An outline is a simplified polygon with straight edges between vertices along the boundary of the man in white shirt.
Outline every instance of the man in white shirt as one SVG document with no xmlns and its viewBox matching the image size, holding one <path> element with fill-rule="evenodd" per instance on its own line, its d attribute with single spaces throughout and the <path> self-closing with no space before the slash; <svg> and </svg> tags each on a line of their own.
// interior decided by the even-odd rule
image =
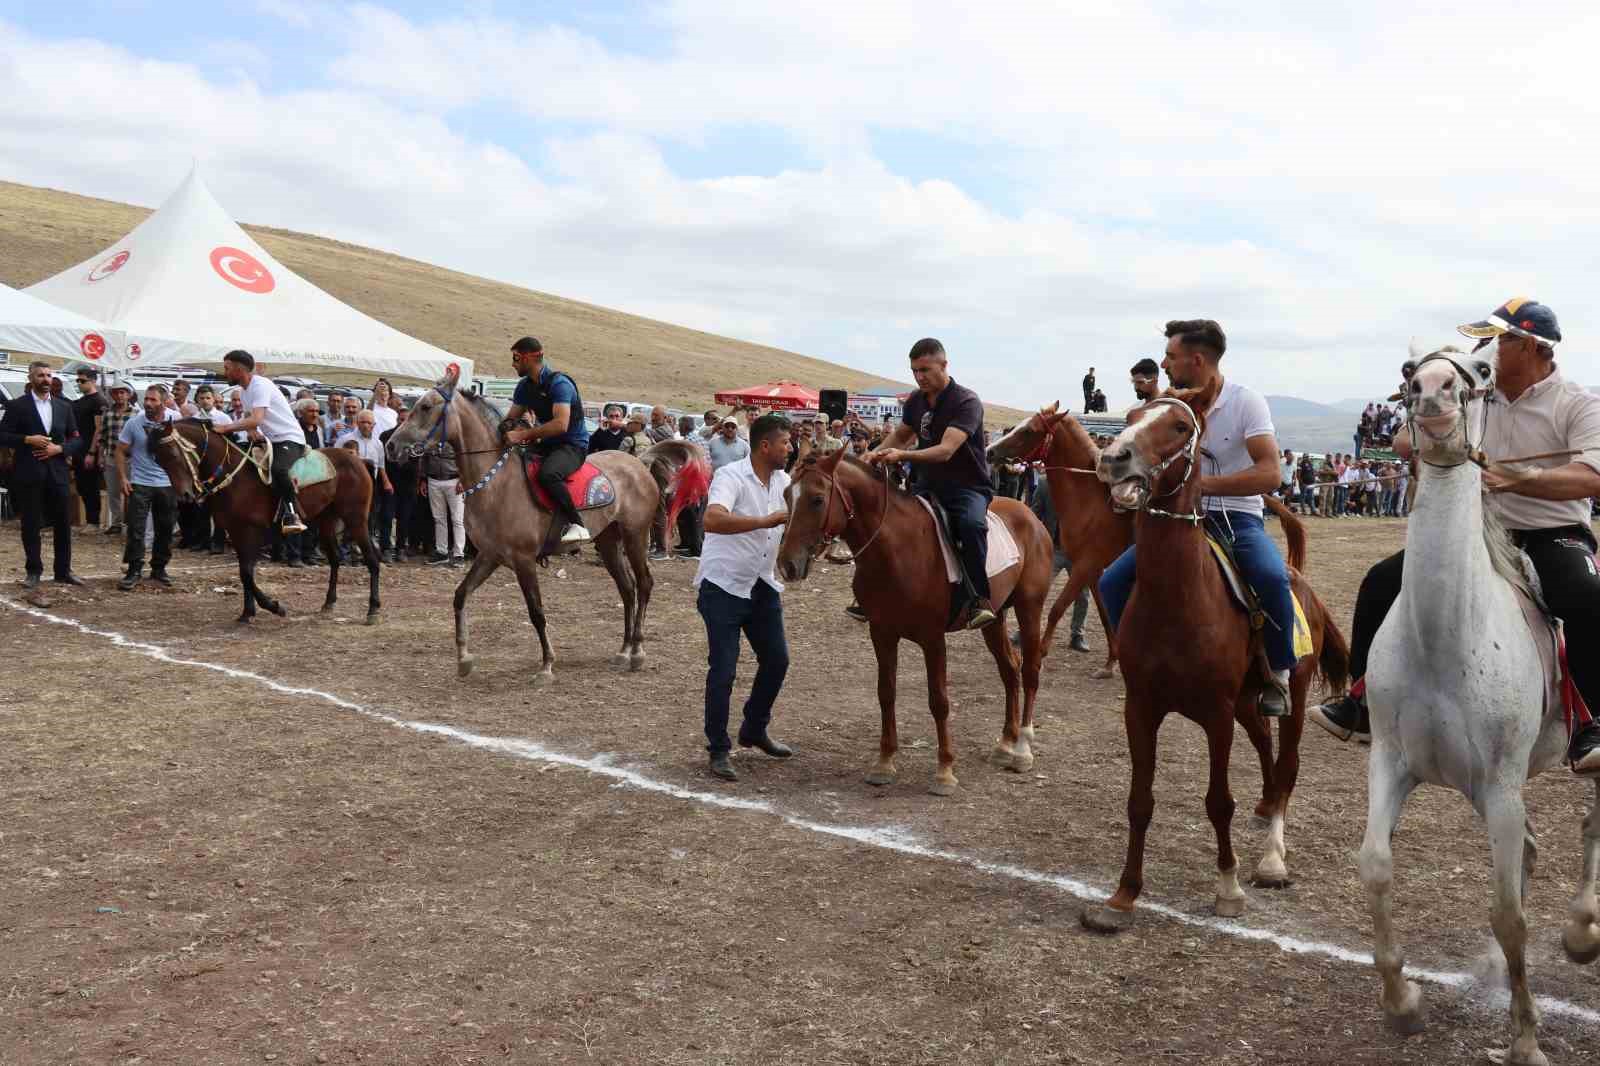
<svg viewBox="0 0 1600 1066">
<path fill-rule="evenodd" d="M 1206 428 L 1200 445 L 1201 483 L 1208 533 L 1232 546 L 1234 560 L 1267 617 L 1263 638 L 1271 672 L 1260 696 L 1259 709 L 1264 716 L 1286 716 L 1289 712 L 1289 673 L 1296 661 L 1293 646 L 1294 612 L 1288 572 L 1282 556 L 1264 528 L 1262 494 L 1273 491 L 1280 484 L 1279 450 L 1268 404 L 1260 394 L 1222 376 L 1219 363 L 1226 349 L 1226 336 L 1213 320 L 1168 321 L 1165 331 L 1168 341 L 1163 368 L 1176 388 L 1200 388 L 1217 381 L 1220 391 L 1205 416 Z M 1114 630 L 1133 590 L 1136 568 L 1135 547 L 1131 547 L 1105 570 L 1100 581 L 1101 599 Z"/>
<path fill-rule="evenodd" d="M 215 426 L 218 432 L 226 434 L 242 431 L 264 437 L 271 442 L 273 449 L 271 475 L 273 492 L 278 502 L 278 525 L 284 535 L 303 533 L 306 528 L 296 512 L 294 487 L 289 477 L 289 469 L 305 452 L 304 433 L 286 398 L 270 379 L 255 373 L 255 362 L 251 353 L 235 349 L 223 357 L 223 371 L 230 383 L 239 387 L 242 416 L 237 421 Z"/>
<path fill-rule="evenodd" d="M 789 422 L 781 415 L 766 415 L 750 425 L 750 455 L 720 468 L 713 477 L 705 519 L 706 534 L 694 583 L 699 590 L 697 605 L 708 632 L 709 666 L 705 688 L 704 725 L 712 775 L 733 782 L 739 778 L 728 757 L 732 747 L 727 730 L 731 692 L 735 680 L 741 631 L 749 642 L 758 662 L 738 738 L 741 747 L 755 747 L 775 758 L 790 758 L 793 750 L 767 735 L 772 709 L 788 669 L 788 656 L 781 602 L 782 585 L 774 575 L 774 561 L 787 515 L 785 496 L 790 480 L 783 469 L 789 453 Z"/>
</svg>

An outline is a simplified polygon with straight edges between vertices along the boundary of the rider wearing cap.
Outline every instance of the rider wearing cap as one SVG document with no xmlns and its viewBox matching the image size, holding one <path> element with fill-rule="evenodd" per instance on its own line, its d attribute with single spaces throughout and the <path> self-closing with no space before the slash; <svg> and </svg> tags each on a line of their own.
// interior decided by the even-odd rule
<svg viewBox="0 0 1600 1066">
<path fill-rule="evenodd" d="M 572 377 L 544 365 L 541 341 L 525 336 L 512 345 L 512 362 L 521 378 L 514 393 L 508 421 L 520 421 L 530 410 L 540 423 L 536 426 L 513 429 L 504 434 L 510 444 L 534 444 L 534 451 L 543 458 L 537 480 L 555 506 L 557 516 L 568 525 L 560 538 L 563 544 L 591 540 L 565 483 L 585 462 L 589 438 L 581 399 Z"/>
<path fill-rule="evenodd" d="M 1600 495 L 1600 397 L 1563 378 L 1554 359 L 1561 334 L 1554 311 L 1535 301 L 1519 298 L 1508 301 L 1486 319 L 1458 327 L 1465 336 L 1481 338 L 1479 348 L 1497 339 L 1495 392 L 1488 398 L 1482 451 L 1491 457 L 1505 458 L 1556 451 L 1576 451 L 1570 458 L 1556 457 L 1510 468 L 1492 465 L 1482 474 L 1486 502 L 1535 566 L 1547 607 L 1563 622 L 1568 647 L 1567 660 L 1575 686 L 1589 707 L 1600 706 L 1600 584 L 1595 562 L 1596 543 L 1590 522 L 1590 498 Z M 1352 629 L 1350 668 L 1352 677 L 1363 678 L 1372 641 L 1401 589 L 1404 551 L 1373 565 L 1360 585 Z M 1340 740 L 1371 737 L 1363 684 L 1358 680 L 1351 693 L 1311 709 L 1311 717 Z M 1567 754 L 1575 773 L 1600 773 L 1600 725 L 1592 720 L 1576 724 Z M 1395 450 L 1409 457 L 1410 439 L 1404 431 L 1395 438 Z"/>
<path fill-rule="evenodd" d="M 1265 613 L 1264 640 L 1271 680 L 1260 693 L 1259 708 L 1264 716 L 1283 716 L 1289 714 L 1289 673 L 1294 665 L 1294 605 L 1285 561 L 1264 528 L 1262 494 L 1276 490 L 1280 483 L 1279 450 L 1268 404 L 1259 393 L 1222 376 L 1219 362 L 1226 349 L 1226 337 L 1218 323 L 1209 319 L 1167 322 L 1167 348 L 1162 366 L 1175 388 L 1202 388 L 1216 381 L 1218 393 L 1205 417 L 1205 431 L 1200 443 L 1200 482 L 1209 534 L 1232 545 L 1233 560 Z M 1129 548 L 1104 571 L 1099 584 L 1102 602 L 1114 630 L 1133 590 L 1136 573 L 1136 546 Z"/>
<path fill-rule="evenodd" d="M 987 512 L 993 493 L 983 431 L 984 406 L 977 393 L 956 383 L 948 374 L 946 353 L 940 341 L 927 338 L 917 341 L 908 354 L 917 389 L 905 403 L 901 421 L 879 447 L 865 457 L 868 463 L 887 466 L 903 462 L 913 464 L 918 490 L 939 500 L 948 515 L 972 597 L 965 628 L 978 629 L 995 621 L 986 571 L 987 541 Z M 904 450 L 913 439 L 918 443 L 914 450 Z"/>
</svg>

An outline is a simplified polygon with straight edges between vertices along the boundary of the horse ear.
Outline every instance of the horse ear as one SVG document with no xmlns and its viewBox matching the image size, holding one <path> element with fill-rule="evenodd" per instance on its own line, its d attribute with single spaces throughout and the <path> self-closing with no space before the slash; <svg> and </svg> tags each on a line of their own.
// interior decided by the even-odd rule
<svg viewBox="0 0 1600 1066">
<path fill-rule="evenodd" d="M 443 376 L 436 381 L 435 386 L 441 393 L 447 393 L 455 388 L 459 381 L 460 368 L 457 364 L 451 363 L 447 367 Z"/>
<path fill-rule="evenodd" d="M 825 456 L 817 465 L 819 470 L 831 477 L 845 456 L 847 449 L 839 448 Z"/>
<path fill-rule="evenodd" d="M 1040 408 L 1040 414 L 1046 417 L 1055 415 L 1059 411 L 1060 401 L 1055 401 L 1047 407 Z"/>
<path fill-rule="evenodd" d="M 1220 391 L 1219 379 L 1214 378 L 1201 388 L 1177 389 L 1168 389 L 1166 395 L 1182 401 L 1198 414 L 1204 414 L 1215 401 Z"/>
<path fill-rule="evenodd" d="M 1432 352 L 1419 338 L 1414 336 L 1409 340 L 1408 350 L 1411 357 L 1414 360 L 1420 361 Z"/>
</svg>

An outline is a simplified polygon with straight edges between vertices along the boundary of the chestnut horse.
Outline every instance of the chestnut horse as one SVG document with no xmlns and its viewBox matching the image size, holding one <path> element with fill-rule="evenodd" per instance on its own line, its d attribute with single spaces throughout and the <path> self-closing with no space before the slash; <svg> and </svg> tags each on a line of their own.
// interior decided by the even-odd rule
<svg viewBox="0 0 1600 1066">
<path fill-rule="evenodd" d="M 420 453 L 431 441 L 444 440 L 454 447 L 465 492 L 465 525 L 478 555 L 453 594 L 458 677 L 468 677 L 476 661 L 468 649 L 468 628 L 465 608 L 468 597 L 502 564 L 514 570 L 541 647 L 542 662 L 532 681 L 537 687 L 553 681 L 554 656 L 548 636 L 536 566 L 546 548 L 552 520 L 551 513 L 536 503 L 518 449 L 504 442 L 499 411 L 478 395 L 457 388 L 457 377 L 450 373 L 418 400 L 409 418 L 391 434 L 387 447 L 390 457 Z M 644 666 L 643 625 L 654 582 L 646 556 L 646 536 L 659 504 L 659 493 L 648 469 L 633 456 L 621 451 L 604 451 L 587 458 L 610 479 L 616 494 L 615 503 L 581 512 L 587 528 L 620 596 L 624 625 L 622 646 L 612 663 L 636 671 Z M 692 492 L 679 486 L 681 506 L 697 502 Z"/>
<path fill-rule="evenodd" d="M 1118 633 L 1126 695 L 1124 714 L 1132 766 L 1127 857 L 1117 891 L 1105 904 L 1084 911 L 1084 925 L 1105 932 L 1125 928 L 1142 889 L 1145 837 L 1152 816 L 1157 734 L 1165 716 L 1173 709 L 1201 725 L 1207 735 L 1210 778 L 1205 807 L 1215 830 L 1218 853 L 1217 915 L 1238 916 L 1246 907 L 1230 835 L 1234 804 L 1228 778 L 1234 721 L 1243 725 L 1259 750 L 1270 750 L 1270 735 L 1256 704 L 1263 678 L 1252 664 L 1260 653 L 1249 619 L 1232 597 L 1206 539 L 1202 522 L 1198 448 L 1205 429 L 1204 414 L 1219 390 L 1215 381 L 1204 389 L 1173 392 L 1130 414 L 1130 425 L 1102 455 L 1097 469 L 1117 505 L 1136 511 L 1137 578 Z M 1263 757 L 1265 814 L 1270 818 L 1266 853 L 1256 869 L 1256 884 L 1278 888 L 1288 883 L 1283 823 L 1296 778 L 1307 691 L 1319 669 L 1329 687 L 1343 688 L 1348 667 L 1348 648 L 1325 607 L 1299 572 L 1305 557 L 1305 528 L 1291 517 L 1284 520 L 1292 587 L 1306 614 L 1314 649 L 1291 672 L 1292 714 L 1281 723 L 1279 758 L 1274 766 Z"/>
<path fill-rule="evenodd" d="M 776 557 L 779 576 L 788 581 L 804 580 L 816 555 L 841 536 L 854 554 L 853 590 L 866 615 L 877 660 L 881 727 L 879 760 L 865 780 L 872 785 L 890 785 L 897 776 L 894 758 L 898 748 L 895 709 L 899 641 L 908 639 L 922 648 L 928 680 L 930 708 L 938 737 L 938 767 L 930 792 L 940 796 L 952 795 L 958 785 L 948 724 L 950 705 L 946 664 L 946 625 L 952 610 L 950 586 L 933 519 L 912 496 L 889 485 L 884 477 L 841 449 L 817 461 L 808 456 L 796 469 L 790 492 L 789 519 Z M 989 508 L 1006 523 L 1022 555 L 1019 563 L 989 579 L 997 620 L 982 630 L 1006 690 L 1005 722 L 992 757 L 999 766 L 1022 773 L 1031 767 L 1034 708 L 1039 678 L 1039 641 L 1042 610 L 1052 579 L 1052 548 L 1046 529 L 1023 504 L 999 497 Z M 1022 637 L 1020 688 L 1017 655 L 1006 636 L 1006 609 L 1015 608 Z"/>
<path fill-rule="evenodd" d="M 214 520 L 224 528 L 237 553 L 244 603 L 239 623 L 253 622 L 257 603 L 278 616 L 287 615 L 281 603 L 259 590 L 254 577 L 261 548 L 267 540 L 278 509 L 272 492 L 251 456 L 226 437 L 213 431 L 208 421 L 187 419 L 150 427 L 148 440 L 152 453 L 167 474 L 180 502 L 206 502 Z M 309 528 L 315 529 L 329 562 L 329 582 L 322 612 L 330 611 L 336 603 L 339 568 L 338 536 L 341 529 L 347 530 L 362 552 L 370 577 L 367 624 L 376 624 L 379 607 L 380 564 L 367 527 L 374 482 L 360 458 L 351 449 L 320 449 L 336 471 L 336 478 L 298 490 L 299 511 Z"/>
<path fill-rule="evenodd" d="M 1057 627 L 1066 610 L 1086 588 L 1091 592 L 1106 636 L 1107 662 L 1091 675 L 1099 679 L 1111 678 L 1117 655 L 1115 640 L 1099 594 L 1098 581 L 1104 570 L 1133 542 L 1133 516 L 1111 508 L 1108 490 L 1093 474 L 1101 454 L 1082 425 L 1067 412 L 1058 412 L 1059 403 L 1041 410 L 989 446 L 987 455 L 994 460 L 1042 459 L 1058 523 L 1058 542 L 1072 564 L 1069 580 L 1052 605 L 1043 638 L 1041 660 L 1047 656 Z"/>
</svg>

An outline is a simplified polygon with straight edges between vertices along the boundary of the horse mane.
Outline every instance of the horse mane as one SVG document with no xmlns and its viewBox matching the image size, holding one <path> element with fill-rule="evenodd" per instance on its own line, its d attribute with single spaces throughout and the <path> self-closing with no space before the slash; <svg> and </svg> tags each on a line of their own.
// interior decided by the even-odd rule
<svg viewBox="0 0 1600 1066">
<path fill-rule="evenodd" d="M 466 390 L 456 389 L 455 398 L 466 402 L 466 406 L 481 422 L 486 430 L 497 439 L 500 437 L 499 424 L 506 414 L 490 403 L 488 399 L 481 394 Z"/>
<path fill-rule="evenodd" d="M 1519 590 L 1531 596 L 1532 591 L 1522 566 L 1521 553 L 1512 540 L 1501 518 L 1487 503 L 1487 498 L 1483 498 L 1482 508 L 1483 538 L 1494 570 Z"/>
<path fill-rule="evenodd" d="M 1071 442 L 1082 447 L 1089 457 L 1084 465 L 1091 468 L 1097 465 L 1101 451 L 1080 421 L 1068 414 L 1061 418 L 1052 429 L 1065 433 Z"/>
</svg>

